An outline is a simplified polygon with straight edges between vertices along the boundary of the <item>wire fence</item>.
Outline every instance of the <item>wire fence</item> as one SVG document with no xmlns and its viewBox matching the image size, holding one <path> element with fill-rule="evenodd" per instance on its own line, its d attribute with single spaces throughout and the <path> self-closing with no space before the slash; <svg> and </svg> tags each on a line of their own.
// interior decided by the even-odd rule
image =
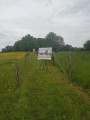
<svg viewBox="0 0 90 120">
<path fill-rule="evenodd" d="M 54 53 L 55 62 L 56 61 L 59 66 L 66 76 L 67 76 L 67 73 L 64 69 L 60 62 L 60 60 L 59 62 L 55 55 Z"/>
</svg>

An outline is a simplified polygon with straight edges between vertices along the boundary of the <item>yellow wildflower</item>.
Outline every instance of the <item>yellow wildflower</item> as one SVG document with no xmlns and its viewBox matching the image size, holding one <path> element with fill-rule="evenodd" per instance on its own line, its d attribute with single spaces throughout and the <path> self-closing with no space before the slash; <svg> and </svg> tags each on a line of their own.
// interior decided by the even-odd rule
<svg viewBox="0 0 90 120">
<path fill-rule="evenodd" d="M 8 89 L 9 93 L 11 90 L 12 89 Z"/>
</svg>

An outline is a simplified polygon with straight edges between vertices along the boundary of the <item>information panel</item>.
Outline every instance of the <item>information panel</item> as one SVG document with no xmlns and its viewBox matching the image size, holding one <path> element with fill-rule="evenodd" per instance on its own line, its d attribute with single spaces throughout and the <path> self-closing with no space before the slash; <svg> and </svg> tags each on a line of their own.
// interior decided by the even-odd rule
<svg viewBox="0 0 90 120">
<path fill-rule="evenodd" d="M 48 47 L 50 48 L 39 48 L 38 55 L 38 60 L 51 60 L 52 54 L 52 47 Z"/>
</svg>

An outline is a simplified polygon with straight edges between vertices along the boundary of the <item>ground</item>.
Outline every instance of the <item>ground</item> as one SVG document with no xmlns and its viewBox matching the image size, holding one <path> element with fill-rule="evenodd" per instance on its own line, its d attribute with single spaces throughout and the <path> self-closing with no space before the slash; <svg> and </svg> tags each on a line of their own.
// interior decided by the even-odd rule
<svg viewBox="0 0 90 120">
<path fill-rule="evenodd" d="M 72 84 L 62 72 L 55 66 L 54 67 L 50 61 L 48 64 L 48 70 L 39 70 L 40 61 L 37 60 L 37 56 L 36 53 L 30 53 L 30 55 L 27 60 L 25 66 L 24 65 L 24 57 L 25 53 L 9 53 L 11 54 L 3 55 L 5 54 L 0 54 L 0 58 L 2 56 L 4 57 L 0 59 L 0 61 L 3 65 L 2 67 L 1 65 L 2 71 L 0 71 L 2 77 L 0 79 L 1 79 L 1 83 L 0 87 L 1 91 L 0 96 L 0 120 L 90 120 L 90 100 L 88 96 L 80 89 L 76 86 L 72 85 Z M 17 60 L 19 67 L 19 78 L 20 86 L 16 89 L 15 82 L 15 77 L 14 64 Z M 1 73 L 7 69 L 6 68 L 6 66 L 8 69 L 7 73 Z"/>
</svg>

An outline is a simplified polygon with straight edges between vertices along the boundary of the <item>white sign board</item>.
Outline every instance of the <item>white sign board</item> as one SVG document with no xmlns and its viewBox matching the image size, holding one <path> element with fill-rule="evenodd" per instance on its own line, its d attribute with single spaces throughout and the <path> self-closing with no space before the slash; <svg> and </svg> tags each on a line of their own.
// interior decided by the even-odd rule
<svg viewBox="0 0 90 120">
<path fill-rule="evenodd" d="M 51 60 L 52 54 L 52 47 L 48 47 L 50 48 L 39 48 L 38 55 L 38 60 Z"/>
</svg>

